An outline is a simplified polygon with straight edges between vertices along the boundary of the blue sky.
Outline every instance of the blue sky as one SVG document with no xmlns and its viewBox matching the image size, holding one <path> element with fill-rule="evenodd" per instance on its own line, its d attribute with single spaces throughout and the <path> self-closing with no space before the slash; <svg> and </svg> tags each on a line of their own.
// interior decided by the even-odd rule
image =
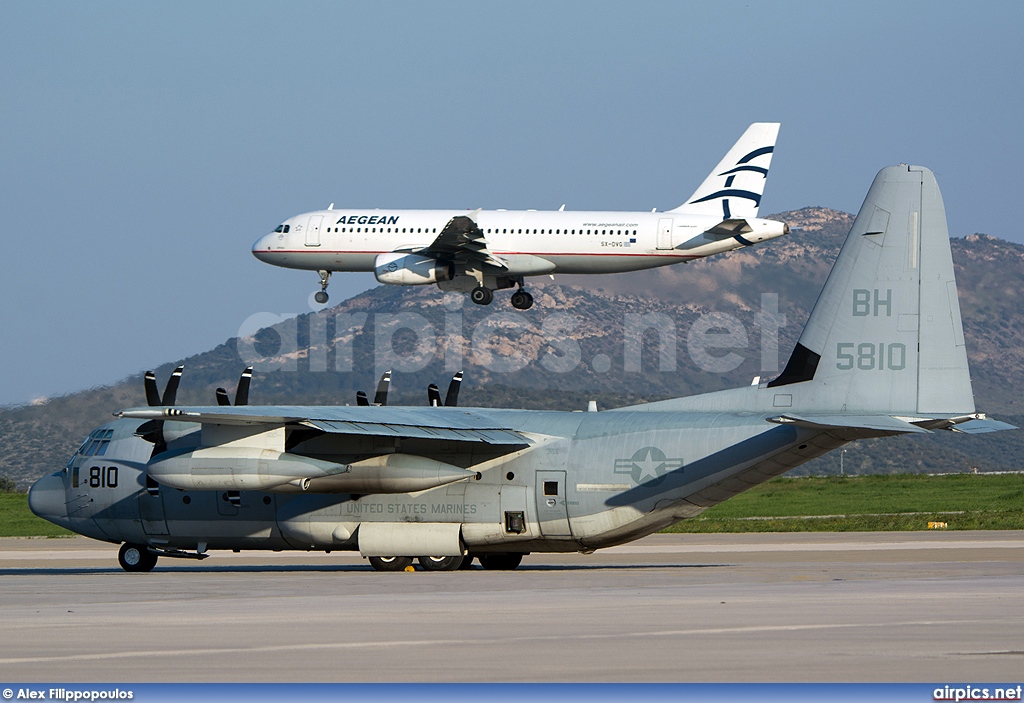
<svg viewBox="0 0 1024 703">
<path fill-rule="evenodd" d="M 878 168 L 898 162 L 922 163 L 937 172 L 954 237 L 980 231 L 1024 243 L 1018 220 L 1024 105 L 1024 2 L 562 3 L 22 3 L 0 2 L 0 194 L 4 247 L 0 285 L 0 405 L 102 384 L 223 342 L 254 312 L 307 312 L 317 276 L 265 266 L 250 256 L 250 244 L 289 215 L 326 206 L 456 208 L 479 207 L 649 210 L 675 207 L 685 199 L 751 121 L 783 122 L 761 213 L 821 205 L 855 212 Z M 375 284 L 370 274 L 335 275 L 330 290 L 335 301 Z"/>
</svg>

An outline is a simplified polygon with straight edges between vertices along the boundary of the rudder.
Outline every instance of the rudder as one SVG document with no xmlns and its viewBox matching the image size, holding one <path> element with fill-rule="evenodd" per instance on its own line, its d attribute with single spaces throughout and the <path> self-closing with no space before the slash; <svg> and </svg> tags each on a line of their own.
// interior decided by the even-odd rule
<svg viewBox="0 0 1024 703">
<path fill-rule="evenodd" d="M 901 165 L 884 169 L 877 175 L 785 369 L 768 387 L 792 387 L 813 379 L 815 392 L 794 393 L 795 404 L 807 409 L 909 415 L 969 414 L 975 411 L 943 202 L 933 173 L 924 167 Z"/>
</svg>

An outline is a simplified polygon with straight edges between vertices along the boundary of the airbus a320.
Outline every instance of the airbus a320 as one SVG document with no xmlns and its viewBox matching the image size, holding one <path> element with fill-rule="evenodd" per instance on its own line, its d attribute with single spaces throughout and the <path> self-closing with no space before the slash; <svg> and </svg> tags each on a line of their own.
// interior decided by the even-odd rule
<svg viewBox="0 0 1024 703">
<path fill-rule="evenodd" d="M 477 305 L 491 304 L 495 290 L 517 288 L 509 300 L 514 308 L 525 310 L 533 306 L 533 296 L 524 287 L 525 277 L 559 273 L 598 274 L 627 272 L 686 262 L 770 240 L 788 233 L 787 224 L 757 217 L 779 129 L 779 123 L 753 123 L 684 205 L 662 212 L 565 211 L 509 210 L 336 210 L 332 208 L 292 216 L 254 244 L 251 251 L 259 260 L 280 267 L 318 271 L 321 290 L 314 295 L 318 304 L 328 302 L 327 283 L 334 272 L 373 272 L 379 283 L 399 285 L 437 285 L 441 290 L 466 292 Z"/>
</svg>

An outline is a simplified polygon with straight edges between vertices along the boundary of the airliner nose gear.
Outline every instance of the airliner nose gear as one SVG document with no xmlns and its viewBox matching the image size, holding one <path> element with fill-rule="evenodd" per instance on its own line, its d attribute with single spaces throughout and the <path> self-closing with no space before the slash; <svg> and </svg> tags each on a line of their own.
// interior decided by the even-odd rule
<svg viewBox="0 0 1024 703">
<path fill-rule="evenodd" d="M 318 274 L 320 278 L 321 291 L 316 293 L 314 297 L 315 301 L 319 304 L 326 304 L 330 300 L 326 289 L 327 289 L 331 273 L 330 271 L 323 270 L 319 270 Z"/>
<path fill-rule="evenodd" d="M 493 291 L 490 289 L 483 286 L 478 286 L 470 292 L 470 298 L 475 304 L 487 306 L 493 301 Z"/>
</svg>

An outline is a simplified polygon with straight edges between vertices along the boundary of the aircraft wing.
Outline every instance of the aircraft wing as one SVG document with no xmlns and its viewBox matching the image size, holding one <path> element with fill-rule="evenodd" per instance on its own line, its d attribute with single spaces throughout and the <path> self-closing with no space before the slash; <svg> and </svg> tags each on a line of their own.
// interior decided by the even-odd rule
<svg viewBox="0 0 1024 703">
<path fill-rule="evenodd" d="M 452 218 L 433 242 L 425 248 L 418 250 L 414 253 L 461 264 L 481 263 L 504 270 L 508 268 L 507 264 L 499 257 L 490 252 L 483 232 L 474 221 L 480 210 L 476 210 L 469 215 L 461 215 Z"/>
<path fill-rule="evenodd" d="M 134 408 L 116 413 L 118 417 L 147 420 L 158 420 L 239 426 L 288 425 L 308 427 L 331 434 L 456 441 L 490 445 L 523 446 L 534 444 L 526 436 L 491 419 L 484 414 L 460 408 L 349 407 L 259 406 L 215 406 L 199 407 Z"/>
</svg>

